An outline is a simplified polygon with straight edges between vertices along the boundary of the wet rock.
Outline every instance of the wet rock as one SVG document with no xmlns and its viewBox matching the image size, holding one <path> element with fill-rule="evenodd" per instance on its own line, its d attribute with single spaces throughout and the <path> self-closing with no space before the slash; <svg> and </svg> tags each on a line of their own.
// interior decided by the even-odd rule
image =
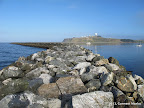
<svg viewBox="0 0 144 108">
<path fill-rule="evenodd" d="M 106 86 L 112 83 L 114 77 L 114 73 L 112 72 L 105 74 L 102 75 L 101 80 L 102 85 Z"/>
<path fill-rule="evenodd" d="M 2 86 L 0 89 L 0 99 L 7 95 L 16 93 L 21 92 L 22 92 L 28 89 L 29 85 L 27 81 L 22 79 L 18 79 L 10 81 L 7 85 Z"/>
<path fill-rule="evenodd" d="M 62 94 L 74 94 L 83 93 L 87 92 L 87 90 L 80 78 L 76 77 L 62 77 L 64 78 L 59 78 L 56 82 L 56 83 L 58 86 Z"/>
<path fill-rule="evenodd" d="M 78 64 L 72 69 L 80 69 L 85 68 L 91 65 L 91 63 L 87 62 L 82 62 Z"/>
<path fill-rule="evenodd" d="M 96 61 L 95 65 L 97 66 L 101 66 L 109 63 L 108 60 L 109 59 L 102 59 L 98 61 Z"/>
<path fill-rule="evenodd" d="M 122 76 L 118 79 L 117 86 L 118 88 L 123 91 L 128 92 L 134 92 L 134 86 L 132 82 L 127 78 L 123 76 Z"/>
<path fill-rule="evenodd" d="M 113 103 L 113 94 L 111 92 L 95 91 L 96 92 L 86 93 L 81 95 L 77 95 L 72 97 L 72 102 L 73 108 L 114 108 Z"/>
<path fill-rule="evenodd" d="M 48 108 L 61 108 L 61 100 L 57 99 L 52 99 L 48 100 Z"/>
<path fill-rule="evenodd" d="M 50 84 L 45 84 L 41 85 L 38 89 L 38 93 L 39 95 L 44 97 L 47 98 L 58 98 L 61 94 L 61 93 L 56 83 L 48 83 Z"/>
<path fill-rule="evenodd" d="M 87 86 L 88 91 L 94 91 L 99 90 L 100 86 L 101 88 L 101 83 L 99 79 L 94 79 L 85 84 L 86 88 Z"/>
<path fill-rule="evenodd" d="M 119 70 L 119 66 L 115 65 L 117 64 L 108 63 L 110 64 L 106 64 L 105 67 L 110 71 L 115 71 Z"/>
<path fill-rule="evenodd" d="M 26 77 L 30 79 L 37 78 L 38 77 L 43 73 L 48 74 L 49 72 L 49 70 L 45 67 L 40 67 L 38 68 L 37 68 L 33 70 L 26 74 Z"/>
</svg>

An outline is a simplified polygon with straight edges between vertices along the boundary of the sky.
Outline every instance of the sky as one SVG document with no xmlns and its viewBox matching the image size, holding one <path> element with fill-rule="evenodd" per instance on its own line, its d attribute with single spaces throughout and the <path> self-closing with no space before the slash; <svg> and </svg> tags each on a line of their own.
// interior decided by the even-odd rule
<svg viewBox="0 0 144 108">
<path fill-rule="evenodd" d="M 131 39 L 144 39 L 144 0 L 0 0 L 0 42 L 61 42 L 64 38 L 81 37 L 81 36 L 94 35 L 94 33 L 98 33 L 100 36 L 108 38 L 115 38 L 122 39 L 126 38 Z"/>
</svg>

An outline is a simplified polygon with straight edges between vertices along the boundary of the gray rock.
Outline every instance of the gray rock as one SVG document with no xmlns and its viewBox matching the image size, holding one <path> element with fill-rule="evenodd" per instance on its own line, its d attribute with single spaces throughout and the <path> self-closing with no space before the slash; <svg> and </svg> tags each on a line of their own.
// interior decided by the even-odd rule
<svg viewBox="0 0 144 108">
<path fill-rule="evenodd" d="M 53 82 L 54 78 L 48 74 L 42 74 L 38 77 L 41 79 L 42 79 L 44 84 L 48 84 Z"/>
<path fill-rule="evenodd" d="M 138 93 L 143 99 L 144 102 L 144 85 L 138 85 Z"/>
<path fill-rule="evenodd" d="M 95 91 L 96 92 L 86 93 L 81 95 L 77 95 L 72 97 L 72 102 L 73 108 L 114 108 L 113 101 L 113 94 L 111 92 Z"/>
<path fill-rule="evenodd" d="M 92 52 L 91 54 L 87 56 L 86 61 L 92 61 L 95 56 Z"/>
<path fill-rule="evenodd" d="M 110 64 L 106 64 L 105 67 L 110 71 L 116 71 L 120 69 L 119 66 L 115 65 L 117 64 L 108 63 Z"/>
<path fill-rule="evenodd" d="M 102 85 L 106 86 L 112 83 L 114 77 L 114 73 L 112 72 L 105 74 L 102 75 L 101 80 Z"/>
<path fill-rule="evenodd" d="M 138 85 L 144 84 L 144 80 L 141 76 L 135 75 L 134 74 L 134 79 Z"/>
<path fill-rule="evenodd" d="M 95 57 L 94 57 L 92 61 L 94 62 L 98 61 L 102 59 L 104 59 L 104 57 L 102 56 L 97 56 Z"/>
<path fill-rule="evenodd" d="M 8 69 L 4 69 L 0 71 L 2 72 L 0 72 L 1 73 L 0 80 L 4 80 L 10 78 L 18 78 L 22 77 L 22 73 L 24 73 L 20 70 L 18 69 L 20 68 L 13 66 L 9 66 Z"/>
<path fill-rule="evenodd" d="M 36 78 L 40 76 L 40 75 L 44 73 L 47 74 L 49 73 L 49 70 L 45 67 L 41 67 L 37 68 L 33 70 L 26 74 L 26 77 L 30 79 Z"/>
<path fill-rule="evenodd" d="M 36 53 L 34 53 L 31 58 L 31 60 L 34 60 L 40 56 Z"/>
<path fill-rule="evenodd" d="M 91 63 L 87 62 L 82 62 L 78 64 L 72 69 L 80 69 L 85 68 L 91 65 Z"/>
<path fill-rule="evenodd" d="M 82 74 L 81 77 L 81 79 L 84 83 L 89 81 L 95 78 L 95 75 L 91 73 L 85 73 L 87 74 Z"/>
<path fill-rule="evenodd" d="M 133 84 L 134 88 L 134 90 L 137 90 L 137 85 L 133 77 L 131 77 L 133 76 L 128 74 L 127 77 L 131 82 Z"/>
<path fill-rule="evenodd" d="M 35 79 L 29 81 L 29 90 L 35 92 L 36 92 L 39 87 L 43 84 L 43 79 L 39 78 L 35 78 Z"/>
<path fill-rule="evenodd" d="M 10 81 L 7 85 L 3 85 L 0 89 L 0 99 L 7 95 L 16 93 L 21 92 L 22 92 L 28 89 L 29 85 L 27 81 L 22 79 L 18 79 Z"/>
<path fill-rule="evenodd" d="M 57 99 L 52 99 L 48 100 L 48 108 L 61 108 L 61 100 Z"/>
<path fill-rule="evenodd" d="M 82 68 L 82 70 L 81 68 L 79 74 L 81 75 L 86 72 L 86 68 Z"/>
<path fill-rule="evenodd" d="M 108 73 L 107 69 L 103 66 L 99 66 L 101 67 L 94 67 L 92 70 L 91 68 L 89 73 L 94 73 L 92 74 L 98 75 L 104 73 L 104 74 Z"/>
<path fill-rule="evenodd" d="M 111 87 L 111 91 L 113 94 L 115 99 L 122 95 L 124 95 L 124 93 L 120 90 L 114 86 Z"/>
<path fill-rule="evenodd" d="M 101 83 L 99 79 L 94 79 L 92 80 L 85 84 L 85 85 L 88 89 L 88 91 L 94 91 L 99 90 L 100 86 L 101 88 Z"/>
<path fill-rule="evenodd" d="M 47 63 L 47 64 L 54 59 L 54 57 L 48 56 L 45 58 L 45 63 Z"/>
</svg>

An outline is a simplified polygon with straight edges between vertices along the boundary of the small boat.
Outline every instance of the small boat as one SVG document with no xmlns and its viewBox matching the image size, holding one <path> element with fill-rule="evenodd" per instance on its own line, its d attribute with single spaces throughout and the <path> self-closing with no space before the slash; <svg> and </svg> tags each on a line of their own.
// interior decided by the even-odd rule
<svg viewBox="0 0 144 108">
<path fill-rule="evenodd" d="M 138 47 L 142 47 L 142 44 L 140 43 L 137 45 L 136 46 Z"/>
<path fill-rule="evenodd" d="M 88 42 L 85 44 L 89 45 L 92 43 Z"/>
<path fill-rule="evenodd" d="M 139 45 L 135 45 L 138 47 L 142 47 L 142 45 L 140 43 Z"/>
</svg>

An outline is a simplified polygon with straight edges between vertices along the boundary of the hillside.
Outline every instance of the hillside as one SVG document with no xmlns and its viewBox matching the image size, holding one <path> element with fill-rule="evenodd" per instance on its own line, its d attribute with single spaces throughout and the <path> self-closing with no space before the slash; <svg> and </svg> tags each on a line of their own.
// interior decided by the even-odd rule
<svg viewBox="0 0 144 108">
<path fill-rule="evenodd" d="M 120 39 L 108 38 L 104 38 L 100 36 L 87 36 L 89 37 L 85 37 L 73 38 L 68 38 L 63 40 L 63 42 L 68 43 L 85 43 L 89 42 L 94 43 L 131 43 L 140 42 L 136 40 L 126 39 Z"/>
</svg>

